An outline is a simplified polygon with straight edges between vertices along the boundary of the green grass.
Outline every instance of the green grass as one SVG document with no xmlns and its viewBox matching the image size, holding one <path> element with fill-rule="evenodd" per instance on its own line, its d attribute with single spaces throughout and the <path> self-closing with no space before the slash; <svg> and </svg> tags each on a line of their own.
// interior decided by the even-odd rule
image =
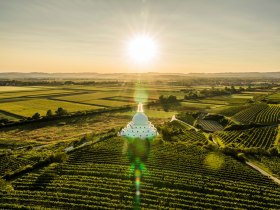
<svg viewBox="0 0 280 210">
<path fill-rule="evenodd" d="M 23 91 L 4 93 L 0 95 L 0 99 L 23 97 L 49 97 L 53 95 L 69 93 L 73 93 L 73 91 L 61 90 L 45 89 L 47 90 L 37 89 L 39 90 L 29 91 Z"/>
<path fill-rule="evenodd" d="M 133 96 L 133 92 L 129 92 L 113 91 L 101 91 L 97 92 L 86 94 L 73 95 L 60 97 L 55 97 L 58 99 L 70 101 L 77 102 L 85 102 L 104 98 L 119 96 L 125 96 L 129 97 Z"/>
<path fill-rule="evenodd" d="M 41 115 L 45 115 L 47 110 L 50 109 L 54 111 L 59 107 L 61 107 L 65 109 L 70 112 L 78 111 L 91 110 L 100 109 L 100 107 L 80 104 L 68 102 L 59 101 L 44 99 L 31 99 L 33 100 L 29 100 L 21 101 L 4 103 L 0 103 L 0 110 L 2 110 L 15 114 L 22 116 L 29 117 L 33 115 L 33 114 L 37 112 L 41 114 Z"/>
<path fill-rule="evenodd" d="M 135 105 L 135 103 L 131 102 L 116 101 L 112 100 L 88 100 L 90 101 L 85 101 L 85 103 L 92 104 L 96 104 L 98 105 L 108 107 L 106 106 L 111 107 L 119 107 L 129 105 L 133 105 L 131 104 Z"/>
<path fill-rule="evenodd" d="M 23 87 L 11 86 L 1 86 L 0 88 L 0 92 L 10 92 L 25 91 L 31 91 L 41 89 L 40 87 L 35 87 L 37 86 L 31 87 L 32 86 L 27 87 Z"/>
<path fill-rule="evenodd" d="M 177 113 L 176 111 L 172 111 L 166 112 L 161 110 L 157 110 L 145 109 L 145 113 L 148 117 L 150 119 L 171 119 L 171 118 L 174 114 L 178 114 Z M 136 112 L 134 111 L 130 111 L 126 112 L 122 112 L 117 114 L 117 116 L 127 116 L 132 118 Z"/>
</svg>

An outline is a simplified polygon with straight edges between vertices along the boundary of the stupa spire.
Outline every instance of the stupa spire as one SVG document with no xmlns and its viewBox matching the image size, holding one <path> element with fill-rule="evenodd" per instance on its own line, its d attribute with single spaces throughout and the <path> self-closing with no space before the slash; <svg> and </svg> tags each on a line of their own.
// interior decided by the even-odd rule
<svg viewBox="0 0 280 210">
<path fill-rule="evenodd" d="M 143 108 L 143 104 L 141 102 L 138 104 L 138 108 L 137 112 L 144 112 Z"/>
</svg>

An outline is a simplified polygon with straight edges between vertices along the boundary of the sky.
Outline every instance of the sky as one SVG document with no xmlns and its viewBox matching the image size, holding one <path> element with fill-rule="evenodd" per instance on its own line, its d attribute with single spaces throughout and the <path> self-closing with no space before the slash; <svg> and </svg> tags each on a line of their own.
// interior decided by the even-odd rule
<svg viewBox="0 0 280 210">
<path fill-rule="evenodd" d="M 110 73 L 129 72 L 196 73 L 229 72 L 258 72 L 280 71 L 280 0 L 274 0 L 40 0 L 0 0 L 0 72 L 87 72 Z M 146 34 L 153 38 L 158 48 L 158 53 L 154 60 L 148 65 L 137 65 L 127 58 L 126 47 L 130 39 L 139 34 Z"/>
</svg>

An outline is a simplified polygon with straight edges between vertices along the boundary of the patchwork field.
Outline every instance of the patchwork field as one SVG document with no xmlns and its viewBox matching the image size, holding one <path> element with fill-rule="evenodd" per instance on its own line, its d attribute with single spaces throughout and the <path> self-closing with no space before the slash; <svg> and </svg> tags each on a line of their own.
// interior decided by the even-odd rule
<svg viewBox="0 0 280 210">
<path fill-rule="evenodd" d="M 33 99 L 29 100 L 25 100 L 21 101 L 4 103 L 0 103 L 0 110 L 2 110 L 18 115 L 26 117 L 30 117 L 31 116 L 35 113 L 37 112 L 41 114 L 41 115 L 45 115 L 47 111 L 47 110 L 51 109 L 53 112 L 58 109 L 56 108 L 62 107 L 69 111 L 70 112 L 87 110 L 91 110 L 100 109 L 100 107 L 96 106 L 85 105 L 76 103 L 72 103 L 68 102 L 51 100 L 45 99 Z"/>
</svg>

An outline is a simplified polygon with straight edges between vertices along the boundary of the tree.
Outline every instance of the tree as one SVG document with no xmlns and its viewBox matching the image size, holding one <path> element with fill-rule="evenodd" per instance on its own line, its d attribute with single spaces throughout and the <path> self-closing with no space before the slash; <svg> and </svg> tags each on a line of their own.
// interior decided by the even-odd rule
<svg viewBox="0 0 280 210">
<path fill-rule="evenodd" d="M 32 119 L 36 120 L 40 119 L 40 115 L 37 111 L 32 117 Z"/>
<path fill-rule="evenodd" d="M 56 110 L 56 114 L 59 116 L 67 115 L 68 114 L 67 110 L 60 107 Z"/>
<path fill-rule="evenodd" d="M 48 110 L 46 114 L 47 119 L 48 118 L 51 118 L 53 115 L 52 110 Z"/>
</svg>

